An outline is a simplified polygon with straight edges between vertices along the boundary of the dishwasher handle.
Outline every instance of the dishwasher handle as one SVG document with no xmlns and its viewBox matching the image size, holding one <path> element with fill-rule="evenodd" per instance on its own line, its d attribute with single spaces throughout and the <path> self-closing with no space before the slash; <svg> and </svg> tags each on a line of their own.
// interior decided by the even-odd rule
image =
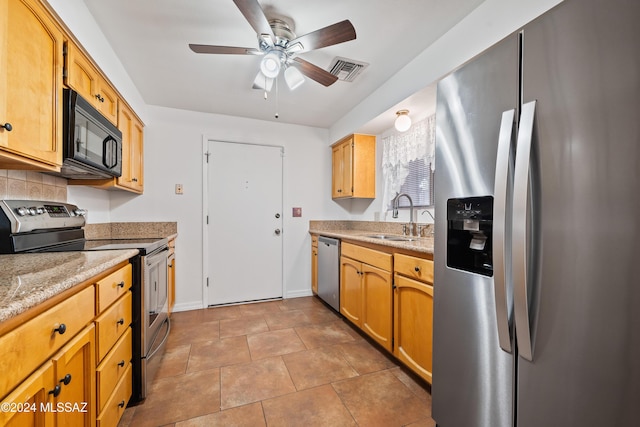
<svg viewBox="0 0 640 427">
<path fill-rule="evenodd" d="M 328 246 L 338 246 L 338 245 L 340 241 L 337 239 L 327 237 L 323 236 L 319 236 L 318 239 L 319 244 L 322 243 Z"/>
</svg>

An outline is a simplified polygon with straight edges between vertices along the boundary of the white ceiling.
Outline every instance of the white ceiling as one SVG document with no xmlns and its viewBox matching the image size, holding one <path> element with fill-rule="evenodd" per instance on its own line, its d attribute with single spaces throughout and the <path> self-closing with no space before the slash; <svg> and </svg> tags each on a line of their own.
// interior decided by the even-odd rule
<svg viewBox="0 0 640 427">
<path fill-rule="evenodd" d="M 258 0 L 267 17 L 287 17 L 294 21 L 296 35 L 302 35 L 346 19 L 351 21 L 356 30 L 356 40 L 301 54 L 300 57 L 326 70 L 335 55 L 370 64 L 352 83 L 339 81 L 327 88 L 309 79 L 299 88 L 291 92 L 282 81 L 279 85 L 279 96 L 273 90 L 265 102 L 262 91 L 251 88 L 261 57 L 248 55 L 206 55 L 193 53 L 188 47 L 189 43 L 257 48 L 257 35 L 231 0 L 83 0 L 96 20 L 147 104 L 318 127 L 327 129 L 482 2 L 482 0 Z M 411 109 L 420 115 L 424 96 L 416 95 Z M 378 133 L 380 124 L 371 123 L 372 133 Z"/>
</svg>

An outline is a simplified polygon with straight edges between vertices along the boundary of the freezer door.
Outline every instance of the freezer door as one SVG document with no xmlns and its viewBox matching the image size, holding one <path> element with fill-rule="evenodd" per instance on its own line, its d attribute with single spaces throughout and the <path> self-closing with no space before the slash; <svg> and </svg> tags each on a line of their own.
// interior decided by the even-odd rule
<svg viewBox="0 0 640 427">
<path fill-rule="evenodd" d="M 447 203 L 449 199 L 490 196 L 499 201 L 494 192 L 498 141 L 504 114 L 514 119 L 518 101 L 518 37 L 514 35 L 496 45 L 471 62 L 441 81 L 437 89 L 435 196 L 436 215 L 435 248 L 433 371 L 432 398 L 433 417 L 440 427 L 513 427 L 513 387 L 514 359 L 512 354 L 501 349 L 498 332 L 494 280 L 495 274 L 487 276 L 447 267 Z"/>
<path fill-rule="evenodd" d="M 629 427 L 638 425 L 638 400 L 640 396 L 640 289 L 638 285 L 638 257 L 640 197 L 640 51 L 638 44 L 640 37 L 640 3 L 634 0 L 568 0 L 524 28 L 523 103 L 536 100 L 533 153 L 539 159 L 540 227 L 541 257 L 539 271 L 539 289 L 533 289 L 530 311 L 532 338 L 532 362 L 520 357 L 518 362 L 517 427 L 559 426 L 608 426 Z M 434 385 L 437 380 L 439 366 L 434 364 Z M 438 391 L 434 387 L 434 405 Z"/>
</svg>

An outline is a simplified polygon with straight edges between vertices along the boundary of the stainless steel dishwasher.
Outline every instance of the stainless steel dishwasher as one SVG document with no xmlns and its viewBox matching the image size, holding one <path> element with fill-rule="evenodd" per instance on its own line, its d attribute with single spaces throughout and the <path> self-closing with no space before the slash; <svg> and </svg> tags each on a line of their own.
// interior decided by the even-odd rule
<svg viewBox="0 0 640 427">
<path fill-rule="evenodd" d="M 323 236 L 319 236 L 318 241 L 318 296 L 337 311 L 340 311 L 339 299 L 340 293 L 340 264 L 339 260 L 340 256 L 340 240 Z"/>
</svg>

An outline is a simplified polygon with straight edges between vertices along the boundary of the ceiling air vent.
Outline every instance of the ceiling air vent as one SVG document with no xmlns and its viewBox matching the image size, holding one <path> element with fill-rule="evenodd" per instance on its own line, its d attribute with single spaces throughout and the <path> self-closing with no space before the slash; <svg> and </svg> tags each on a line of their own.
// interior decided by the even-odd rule
<svg viewBox="0 0 640 427">
<path fill-rule="evenodd" d="M 361 71 L 365 69 L 369 64 L 352 60 L 350 59 L 339 57 L 335 57 L 331 63 L 329 68 L 329 72 L 340 80 L 344 81 L 351 82 L 359 75 Z"/>
</svg>

